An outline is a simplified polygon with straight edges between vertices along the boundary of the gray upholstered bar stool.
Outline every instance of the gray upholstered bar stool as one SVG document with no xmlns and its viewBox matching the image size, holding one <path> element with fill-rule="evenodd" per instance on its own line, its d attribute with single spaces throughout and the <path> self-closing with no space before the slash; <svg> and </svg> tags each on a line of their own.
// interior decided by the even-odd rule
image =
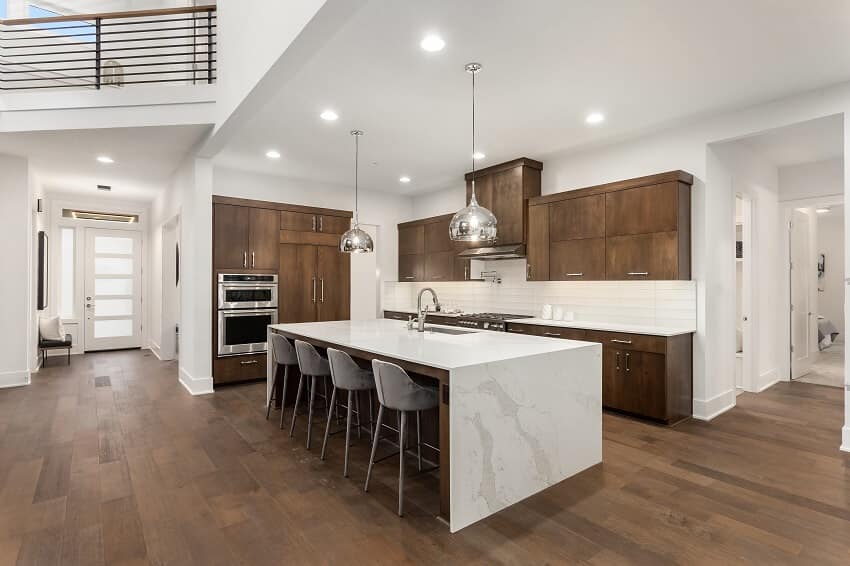
<svg viewBox="0 0 850 566">
<path fill-rule="evenodd" d="M 301 399 L 305 381 L 310 377 L 309 392 L 307 434 L 306 447 L 310 449 L 317 381 L 320 377 L 323 381 L 330 376 L 330 369 L 328 360 L 320 355 L 312 344 L 295 339 L 295 347 L 299 369 L 301 374 L 291 424 L 289 436 L 293 436 L 297 413 L 297 409 Z"/>
<path fill-rule="evenodd" d="M 399 474 L 398 515 L 403 516 L 404 459 L 407 429 L 407 412 L 417 412 L 417 418 L 420 411 L 439 408 L 438 388 L 425 387 L 412 380 L 405 370 L 396 364 L 374 359 L 372 363 L 379 406 L 376 430 L 374 437 L 364 490 L 368 491 L 369 483 L 381 432 L 384 409 L 399 410 Z M 417 447 L 421 450 L 421 441 L 417 430 Z"/>
<path fill-rule="evenodd" d="M 296 352 L 294 346 L 288 339 L 281 335 L 272 333 L 271 336 L 271 351 L 273 358 L 274 377 L 272 386 L 272 390 L 267 409 L 266 419 L 268 420 L 272 405 L 276 399 L 277 383 L 280 376 L 281 369 L 283 370 L 281 395 L 279 400 L 281 404 L 280 429 L 283 429 L 286 395 L 290 366 L 297 366 L 298 362 Z"/>
<path fill-rule="evenodd" d="M 321 459 L 324 460 L 334 411 L 336 407 L 338 389 L 347 392 L 347 399 L 345 404 L 346 412 L 345 445 L 344 465 L 343 476 L 348 477 L 350 438 L 352 415 L 356 411 L 358 434 L 362 425 L 359 398 L 359 392 L 364 391 L 369 392 L 369 423 L 371 432 L 372 399 L 371 392 L 376 386 L 372 371 L 361 369 L 353 359 L 345 352 L 328 347 L 327 352 L 333 386 L 321 455 Z"/>
</svg>

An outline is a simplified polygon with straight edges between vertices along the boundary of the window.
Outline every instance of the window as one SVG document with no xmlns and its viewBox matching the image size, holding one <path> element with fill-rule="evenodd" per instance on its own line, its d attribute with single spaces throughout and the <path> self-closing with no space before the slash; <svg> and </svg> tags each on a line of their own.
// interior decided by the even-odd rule
<svg viewBox="0 0 850 566">
<path fill-rule="evenodd" d="M 6 6 L 7 0 L 0 0 L 0 18 L 6 18 L 7 10 Z"/>
<path fill-rule="evenodd" d="M 65 319 L 69 319 L 74 318 L 74 281 L 75 277 L 74 268 L 74 256 L 75 246 L 74 244 L 75 232 L 74 228 L 62 228 L 60 236 L 60 290 L 59 315 Z"/>
<path fill-rule="evenodd" d="M 86 42 L 94 42 L 96 38 L 94 26 L 83 21 L 69 21 L 65 22 L 43 23 L 33 25 L 33 27 L 48 28 L 54 34 L 64 35 L 73 37 L 75 41 Z M 61 14 L 42 8 L 32 4 L 27 5 L 27 18 L 49 18 L 62 15 Z M 5 4 L 6 0 L 0 0 L 0 3 Z"/>
</svg>

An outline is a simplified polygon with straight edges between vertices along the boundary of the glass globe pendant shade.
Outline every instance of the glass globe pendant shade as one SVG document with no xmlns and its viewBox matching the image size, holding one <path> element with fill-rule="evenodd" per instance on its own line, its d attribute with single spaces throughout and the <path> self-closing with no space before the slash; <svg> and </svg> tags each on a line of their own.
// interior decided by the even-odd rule
<svg viewBox="0 0 850 566">
<path fill-rule="evenodd" d="M 451 220 L 449 228 L 451 240 L 456 241 L 479 242 L 491 242 L 496 239 L 497 229 L 497 219 L 491 211 L 479 205 L 473 193 L 469 205 L 458 211 Z"/>
<path fill-rule="evenodd" d="M 370 235 L 359 227 L 359 225 L 355 225 L 341 236 L 339 247 L 340 251 L 346 253 L 369 253 L 374 251 L 374 244 Z"/>
</svg>

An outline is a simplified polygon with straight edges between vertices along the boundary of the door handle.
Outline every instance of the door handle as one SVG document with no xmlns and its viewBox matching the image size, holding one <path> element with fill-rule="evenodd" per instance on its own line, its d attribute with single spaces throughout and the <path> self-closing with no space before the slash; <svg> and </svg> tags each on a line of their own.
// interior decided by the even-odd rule
<svg viewBox="0 0 850 566">
<path fill-rule="evenodd" d="M 650 274 L 647 272 L 628 272 L 627 275 L 630 276 L 647 276 Z"/>
<path fill-rule="evenodd" d="M 317 229 L 317 220 L 315 215 L 313 215 L 312 218 L 312 231 L 314 231 L 314 233 Z"/>
<path fill-rule="evenodd" d="M 243 268 L 247 268 L 247 251 L 243 251 Z"/>
<path fill-rule="evenodd" d="M 470 267 L 466 266 L 464 268 L 464 280 L 469 280 L 469 268 Z"/>
<path fill-rule="evenodd" d="M 629 345 L 633 343 L 632 342 L 631 340 L 612 339 L 610 340 L 612 343 L 625 344 Z"/>
<path fill-rule="evenodd" d="M 627 352 L 625 355 L 626 368 L 626 372 L 630 372 L 630 353 Z"/>
<path fill-rule="evenodd" d="M 620 352 L 616 352 L 616 370 L 619 371 L 620 369 Z"/>
<path fill-rule="evenodd" d="M 316 304 L 316 279 L 314 276 L 312 279 L 312 302 Z"/>
<path fill-rule="evenodd" d="M 568 277 L 579 277 L 583 276 L 583 272 L 579 272 L 577 273 L 566 273 L 565 276 Z"/>
<path fill-rule="evenodd" d="M 324 282 L 323 278 L 321 279 L 320 280 L 321 292 L 321 296 L 320 300 L 323 304 L 324 300 Z"/>
<path fill-rule="evenodd" d="M 251 267 L 254 268 L 255 266 L 255 252 L 252 251 L 251 254 Z"/>
<path fill-rule="evenodd" d="M 319 216 L 318 218 L 319 224 L 319 229 L 318 227 L 319 232 L 323 232 L 323 216 Z"/>
</svg>

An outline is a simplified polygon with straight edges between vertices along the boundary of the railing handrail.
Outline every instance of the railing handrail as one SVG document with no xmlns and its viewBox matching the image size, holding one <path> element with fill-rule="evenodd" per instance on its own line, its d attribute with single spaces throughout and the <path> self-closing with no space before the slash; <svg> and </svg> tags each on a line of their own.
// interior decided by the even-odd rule
<svg viewBox="0 0 850 566">
<path fill-rule="evenodd" d="M 213 4 L 203 6 L 185 7 L 130 11 L 83 14 L 67 15 L 50 17 L 15 19 L 0 19 L 0 25 L 22 25 L 74 21 L 79 21 L 132 18 L 172 15 L 179 14 L 191 14 L 203 12 L 217 11 L 217 6 Z"/>
</svg>

